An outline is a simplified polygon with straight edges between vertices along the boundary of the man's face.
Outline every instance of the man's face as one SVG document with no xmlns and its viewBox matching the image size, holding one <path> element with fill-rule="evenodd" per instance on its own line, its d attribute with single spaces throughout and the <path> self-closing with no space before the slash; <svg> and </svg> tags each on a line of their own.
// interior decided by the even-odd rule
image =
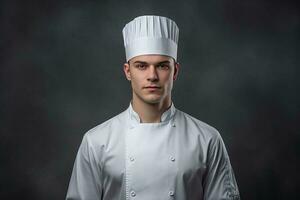
<svg viewBox="0 0 300 200">
<path fill-rule="evenodd" d="M 128 63 L 124 63 L 124 71 L 127 79 L 131 81 L 132 88 L 133 92 L 133 98 L 136 98 L 146 103 L 154 104 L 159 103 L 171 97 L 171 91 L 173 86 L 173 82 L 177 77 L 179 66 L 179 64 L 175 62 L 173 58 L 167 56 L 159 55 L 143 55 L 132 58 Z"/>
</svg>

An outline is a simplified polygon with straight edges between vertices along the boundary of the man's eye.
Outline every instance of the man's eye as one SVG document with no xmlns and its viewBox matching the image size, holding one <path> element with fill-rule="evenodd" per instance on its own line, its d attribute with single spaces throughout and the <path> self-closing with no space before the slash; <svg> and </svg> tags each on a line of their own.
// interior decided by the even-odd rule
<svg viewBox="0 0 300 200">
<path fill-rule="evenodd" d="M 135 66 L 139 69 L 145 69 L 146 67 L 146 65 L 145 65 L 139 64 L 141 65 L 137 65 Z"/>
<path fill-rule="evenodd" d="M 168 70 L 169 69 L 169 65 L 158 65 L 158 68 L 164 70 Z"/>
</svg>

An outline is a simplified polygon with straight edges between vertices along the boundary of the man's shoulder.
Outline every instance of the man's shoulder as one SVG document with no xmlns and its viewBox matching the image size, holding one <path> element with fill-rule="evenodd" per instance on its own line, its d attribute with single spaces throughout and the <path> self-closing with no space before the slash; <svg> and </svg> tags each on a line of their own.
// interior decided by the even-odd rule
<svg viewBox="0 0 300 200">
<path fill-rule="evenodd" d="M 183 111 L 177 109 L 179 120 L 180 120 L 184 121 L 189 130 L 190 129 L 194 131 L 190 131 L 198 135 L 201 135 L 206 138 L 216 138 L 220 137 L 220 133 L 219 132 L 216 128 L 201 120 Z"/>
<path fill-rule="evenodd" d="M 110 133 L 111 133 L 114 128 L 120 128 L 120 124 L 125 125 L 126 123 L 126 111 L 128 110 L 124 110 L 124 111 L 118 114 L 103 122 L 99 124 L 88 130 L 85 134 L 88 137 L 92 138 L 102 136 L 104 136 Z"/>
</svg>

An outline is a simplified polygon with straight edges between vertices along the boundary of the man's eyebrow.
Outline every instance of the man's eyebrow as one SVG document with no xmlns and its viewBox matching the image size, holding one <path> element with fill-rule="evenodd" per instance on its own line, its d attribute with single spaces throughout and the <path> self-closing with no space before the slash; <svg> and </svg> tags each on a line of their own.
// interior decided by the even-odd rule
<svg viewBox="0 0 300 200">
<path fill-rule="evenodd" d="M 156 63 L 156 65 L 161 64 L 170 64 L 170 61 L 166 60 L 167 61 L 163 61 Z M 135 61 L 134 64 L 138 63 L 141 64 L 149 64 L 147 62 L 141 61 Z"/>
<path fill-rule="evenodd" d="M 163 61 L 156 64 L 170 64 L 170 61 L 166 60 L 168 61 Z"/>
<path fill-rule="evenodd" d="M 138 63 L 143 64 L 149 64 L 147 62 L 139 61 L 135 61 L 134 64 Z"/>
</svg>

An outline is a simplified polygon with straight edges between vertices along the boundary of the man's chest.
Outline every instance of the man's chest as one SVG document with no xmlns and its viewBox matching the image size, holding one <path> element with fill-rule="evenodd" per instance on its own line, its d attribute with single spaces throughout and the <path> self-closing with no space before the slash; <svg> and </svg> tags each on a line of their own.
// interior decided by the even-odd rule
<svg viewBox="0 0 300 200">
<path fill-rule="evenodd" d="M 126 192 L 127 196 L 139 194 L 140 198 L 147 199 L 148 197 L 144 195 L 155 192 L 163 196 L 171 197 L 184 188 L 188 184 L 200 184 L 206 169 L 206 161 L 205 151 L 199 147 L 199 143 L 194 136 L 181 129 L 168 126 L 163 127 L 139 126 L 120 133 L 119 137 L 115 137 L 114 141 L 109 141 L 108 146 L 102 156 L 102 173 L 104 184 L 110 185 L 119 185 Z"/>
</svg>

